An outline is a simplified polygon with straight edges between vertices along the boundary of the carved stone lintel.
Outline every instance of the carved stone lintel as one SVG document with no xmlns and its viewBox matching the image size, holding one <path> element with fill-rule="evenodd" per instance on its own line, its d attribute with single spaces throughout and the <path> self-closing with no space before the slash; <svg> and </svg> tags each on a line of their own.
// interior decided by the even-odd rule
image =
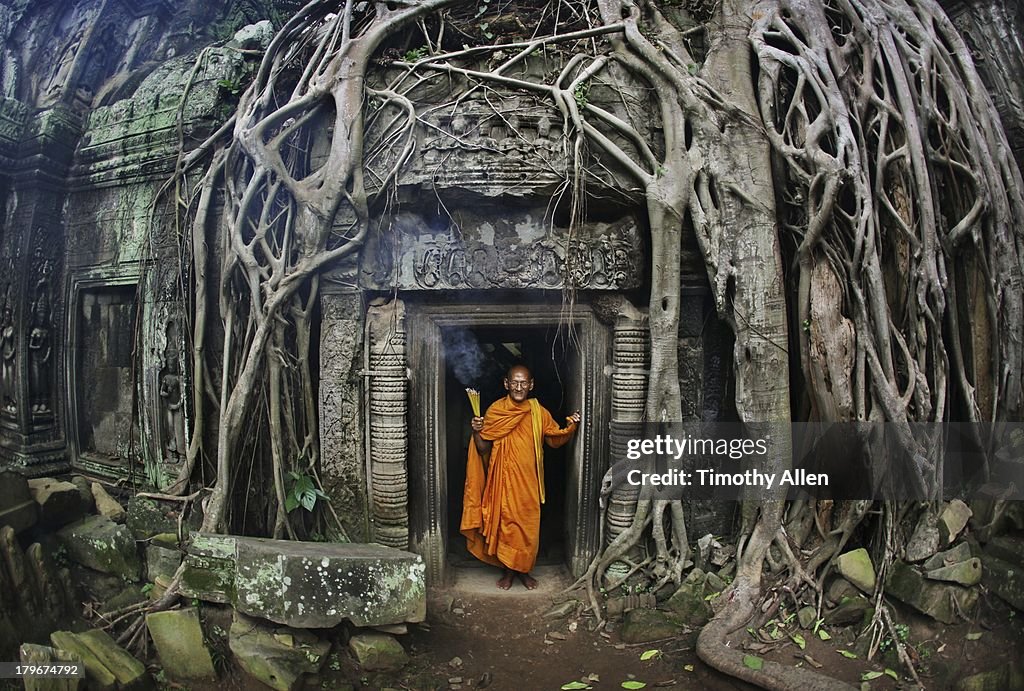
<svg viewBox="0 0 1024 691">
<path fill-rule="evenodd" d="M 382 262 L 380 254 L 387 251 L 381 246 L 364 260 L 364 280 L 369 277 L 367 287 L 425 290 L 466 289 L 557 289 L 568 288 L 606 290 L 619 290 L 640 287 L 644 277 L 643 241 L 634 220 L 629 218 L 613 223 L 591 225 L 588 235 L 569 237 L 559 231 L 533 241 L 507 242 L 467 238 L 453 232 L 433 233 L 399 232 L 396 260 Z M 394 275 L 382 275 L 380 268 L 394 266 Z"/>
<path fill-rule="evenodd" d="M 408 383 L 404 305 L 399 299 L 388 303 L 371 305 L 367 314 L 369 329 L 369 366 L 370 466 L 374 541 L 386 546 L 407 549 L 409 537 L 407 450 L 408 444 L 408 429 L 406 416 Z"/>
</svg>

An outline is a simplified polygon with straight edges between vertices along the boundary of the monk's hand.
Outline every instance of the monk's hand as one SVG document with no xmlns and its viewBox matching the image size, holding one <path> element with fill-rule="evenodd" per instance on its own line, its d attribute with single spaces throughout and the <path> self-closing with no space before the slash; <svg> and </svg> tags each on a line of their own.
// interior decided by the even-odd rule
<svg viewBox="0 0 1024 691">
<path fill-rule="evenodd" d="M 482 431 L 484 424 L 484 417 L 479 416 L 471 418 L 471 427 L 474 432 L 478 432 Z"/>
<path fill-rule="evenodd" d="M 566 418 L 567 423 L 575 424 L 579 424 L 581 420 L 581 414 L 578 410 L 573 413 Z"/>
</svg>

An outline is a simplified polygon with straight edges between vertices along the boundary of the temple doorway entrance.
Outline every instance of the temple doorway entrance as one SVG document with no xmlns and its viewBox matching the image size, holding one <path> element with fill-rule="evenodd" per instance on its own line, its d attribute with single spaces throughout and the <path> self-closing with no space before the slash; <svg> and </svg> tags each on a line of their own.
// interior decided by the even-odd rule
<svg viewBox="0 0 1024 691">
<path fill-rule="evenodd" d="M 481 410 L 506 394 L 501 381 L 510 366 L 521 363 L 529 367 L 534 376 L 535 386 L 532 394 L 563 426 L 565 417 L 576 409 L 579 398 L 579 358 L 570 341 L 569 329 L 555 325 L 525 327 L 456 327 L 443 329 L 447 458 L 448 563 L 454 566 L 476 566 L 480 563 L 467 552 L 459 531 L 467 449 L 470 439 L 469 421 L 472 414 L 464 389 L 469 386 L 481 391 Z M 547 499 L 541 510 L 541 529 L 538 565 L 564 564 L 567 526 L 565 520 L 567 481 L 567 464 L 571 459 L 572 444 L 558 449 L 545 448 L 545 483 Z"/>
<path fill-rule="evenodd" d="M 407 335 L 410 382 L 409 443 L 408 455 L 410 549 L 424 556 L 431 585 L 447 585 L 455 575 L 453 567 L 480 563 L 467 553 L 459 528 L 472 411 L 464 390 L 468 385 L 480 390 L 483 409 L 505 394 L 501 381 L 509 365 L 521 361 L 531 368 L 535 382 L 533 393 L 561 425 L 566 415 L 579 408 L 584 421 L 574 440 L 561 450 L 545 449 L 546 502 L 542 508 L 540 548 L 537 565 L 565 566 L 574 576 L 583 573 L 597 549 L 599 484 L 607 465 L 611 383 L 604 370 L 610 363 L 610 331 L 587 306 L 577 306 L 570 316 L 560 315 L 559 304 L 418 304 L 406 301 Z"/>
</svg>

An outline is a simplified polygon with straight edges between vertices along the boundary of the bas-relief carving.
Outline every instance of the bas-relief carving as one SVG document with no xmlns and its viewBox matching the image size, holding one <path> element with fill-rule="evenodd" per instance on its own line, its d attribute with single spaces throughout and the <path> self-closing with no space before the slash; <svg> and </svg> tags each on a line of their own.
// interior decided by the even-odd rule
<svg viewBox="0 0 1024 691">
<path fill-rule="evenodd" d="M 14 416 L 17 412 L 17 396 L 15 386 L 15 370 L 17 351 L 17 336 L 14 315 L 14 308 L 13 283 L 8 279 L 3 290 L 2 316 L 0 316 L 0 370 L 2 374 L 0 381 L 0 409 L 4 413 Z M 14 274 L 6 273 L 8 277 Z"/>
<path fill-rule="evenodd" d="M 352 292 L 336 294 L 323 292 L 321 296 L 320 378 L 319 395 L 322 477 L 324 489 L 339 514 L 349 538 L 358 543 L 372 538 L 366 533 L 369 524 L 364 430 L 366 421 L 359 373 L 363 367 L 363 325 L 364 309 L 360 294 Z"/>
<path fill-rule="evenodd" d="M 641 286 L 644 275 L 644 247 L 640 232 L 632 218 L 616 222 L 590 224 L 576 238 L 554 233 L 536 240 L 519 242 L 473 239 L 468 232 L 461 236 L 452 231 L 437 234 L 427 233 L 419 235 L 399 231 L 397 260 L 390 260 L 387 243 L 379 243 L 364 260 L 374 288 L 395 287 L 409 289 L 451 289 L 526 288 L 557 289 L 568 287 L 583 289 L 628 289 Z"/>
<path fill-rule="evenodd" d="M 31 320 L 27 346 L 29 362 L 29 400 L 30 410 L 33 420 L 52 418 L 51 401 L 52 392 L 53 356 L 52 332 L 53 326 L 52 314 L 51 275 L 53 271 L 53 261 L 44 257 L 38 250 L 35 261 L 37 265 L 30 309 Z"/>
<path fill-rule="evenodd" d="M 186 431 L 184 409 L 184 397 L 185 389 L 180 370 L 180 352 L 177 322 L 172 319 L 167 322 L 166 330 L 166 347 L 162 356 L 163 366 L 160 373 L 158 394 L 161 400 L 162 420 L 162 458 L 165 463 L 178 465 L 185 459 L 187 452 Z"/>
<path fill-rule="evenodd" d="M 557 184 L 566 178 L 569 161 L 562 138 L 560 113 L 546 111 L 545 107 L 521 107 L 517 99 L 509 99 L 508 110 L 501 114 L 471 99 L 453 116 L 427 115 L 420 149 L 421 154 L 413 163 L 407 179 L 424 178 L 441 187 L 457 187 L 514 195 L 534 192 L 539 188 Z"/>
</svg>

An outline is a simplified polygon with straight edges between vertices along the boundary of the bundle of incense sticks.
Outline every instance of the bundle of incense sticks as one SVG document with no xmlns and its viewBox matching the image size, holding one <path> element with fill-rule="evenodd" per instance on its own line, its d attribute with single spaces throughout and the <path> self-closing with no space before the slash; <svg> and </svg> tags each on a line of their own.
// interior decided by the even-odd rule
<svg viewBox="0 0 1024 691">
<path fill-rule="evenodd" d="M 470 401 L 473 412 L 475 417 L 480 417 L 481 414 L 480 409 L 480 394 L 478 390 L 471 388 L 466 388 L 465 390 Z"/>
</svg>

